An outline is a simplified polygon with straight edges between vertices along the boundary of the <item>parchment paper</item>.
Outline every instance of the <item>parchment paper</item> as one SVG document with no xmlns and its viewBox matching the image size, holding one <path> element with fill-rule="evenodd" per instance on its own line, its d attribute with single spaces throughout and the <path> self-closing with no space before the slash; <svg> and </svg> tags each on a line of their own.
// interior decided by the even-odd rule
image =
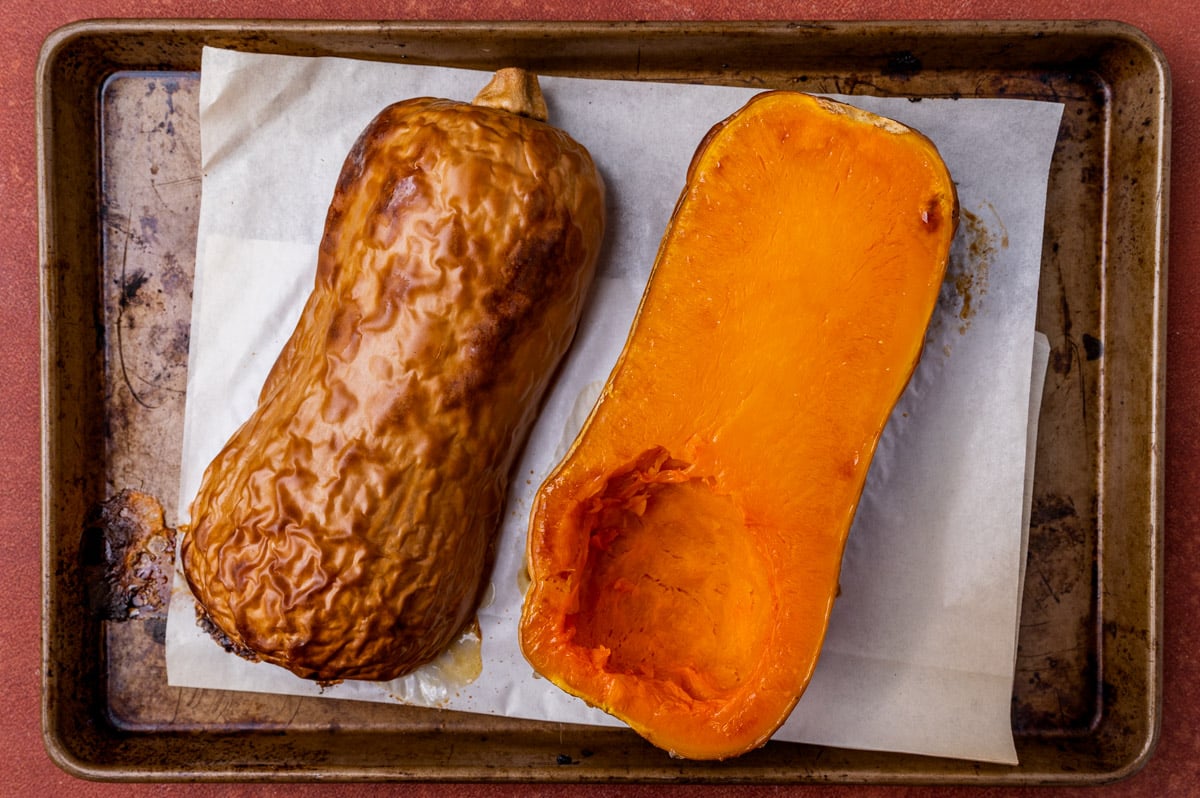
<svg viewBox="0 0 1200 798">
<path fill-rule="evenodd" d="M 840 98 L 919 128 L 937 143 L 957 183 L 963 220 L 924 357 L 881 442 L 848 544 L 839 597 L 815 679 L 777 739 L 1013 763 L 1016 759 L 1009 718 L 1032 461 L 1030 419 L 1036 419 L 1046 351 L 1036 358 L 1034 325 L 1047 173 L 1061 113 L 1060 105 L 1011 100 L 923 100 Z M 260 386 L 311 288 L 325 212 L 344 156 L 369 118 L 390 102 L 422 94 L 470 100 L 490 75 L 478 72 L 341 60 L 256 55 L 209 49 L 204 52 L 200 101 L 203 183 L 179 507 L 185 512 L 207 464 L 252 409 Z M 617 722 L 534 676 L 518 651 L 515 631 L 530 497 L 572 440 L 621 349 L 692 152 L 706 131 L 756 92 L 738 88 L 543 78 L 551 119 L 590 149 L 607 182 L 610 218 L 607 247 L 579 334 L 516 471 L 488 600 L 480 611 L 483 670 L 473 682 L 414 676 L 391 684 L 348 682 L 323 690 L 274 666 L 250 664 L 221 650 L 195 626 L 190 594 L 178 582 L 168 623 L 167 662 L 171 685 L 419 703 L 475 712 L 609 725 Z"/>
</svg>

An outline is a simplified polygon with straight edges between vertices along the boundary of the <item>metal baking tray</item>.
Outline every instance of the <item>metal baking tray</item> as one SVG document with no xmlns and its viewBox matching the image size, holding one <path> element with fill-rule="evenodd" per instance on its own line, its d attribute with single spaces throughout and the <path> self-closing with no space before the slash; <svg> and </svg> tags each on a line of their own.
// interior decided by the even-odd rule
<svg viewBox="0 0 1200 798">
<path fill-rule="evenodd" d="M 44 43 L 37 75 L 43 391 L 43 729 L 48 752 L 64 770 L 81 777 L 106 780 L 421 780 L 627 782 L 1086 784 L 1115 780 L 1138 770 L 1152 754 L 1160 723 L 1165 292 L 1170 98 L 1169 70 L 1157 47 L 1136 29 L 1112 22 L 490 23 L 137 20 L 81 22 L 56 31 Z M 1038 320 L 1053 345 L 1038 440 L 1035 491 L 1011 716 L 1021 764 L 1013 767 L 775 742 L 728 763 L 674 761 L 627 730 L 567 726 L 404 707 L 167 687 L 160 620 L 104 621 L 88 608 L 82 532 L 90 509 L 121 488 L 136 487 L 164 499 L 168 519 L 174 519 L 200 179 L 197 111 L 201 47 L 205 45 L 306 56 L 326 55 L 479 68 L 518 64 L 549 74 L 723 84 L 912 97 L 1006 97 L 1057 100 L 1066 107 L 1050 174 Z"/>
</svg>

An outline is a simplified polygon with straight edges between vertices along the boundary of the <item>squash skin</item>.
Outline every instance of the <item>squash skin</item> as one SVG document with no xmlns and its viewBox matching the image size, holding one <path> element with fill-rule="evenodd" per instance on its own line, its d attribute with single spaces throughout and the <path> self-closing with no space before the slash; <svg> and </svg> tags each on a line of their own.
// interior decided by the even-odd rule
<svg viewBox="0 0 1200 798">
<path fill-rule="evenodd" d="M 530 580 L 519 628 L 521 647 L 534 669 L 553 683 L 622 720 L 652 743 L 681 758 L 718 760 L 738 756 L 764 744 L 789 715 L 812 678 L 834 602 L 844 546 L 881 431 L 916 366 L 945 272 L 959 211 L 954 184 L 932 141 L 900 124 L 835 102 L 792 92 L 765 92 L 711 130 L 698 147 L 624 349 L 576 442 L 539 489 L 531 512 L 527 557 Z"/>
<path fill-rule="evenodd" d="M 346 158 L 327 215 L 313 292 L 263 387 L 258 406 L 210 465 L 195 498 L 181 547 L 183 568 L 199 609 L 238 648 L 315 681 L 394 679 L 435 658 L 472 620 L 484 585 L 513 462 L 526 437 L 553 371 L 572 339 L 599 252 L 605 222 L 603 183 L 585 147 L 536 118 L 546 110 L 534 77 L 503 70 L 473 104 L 421 97 L 388 106 L 367 126 Z M 500 106 L 515 73 L 519 90 L 534 93 Z"/>
</svg>

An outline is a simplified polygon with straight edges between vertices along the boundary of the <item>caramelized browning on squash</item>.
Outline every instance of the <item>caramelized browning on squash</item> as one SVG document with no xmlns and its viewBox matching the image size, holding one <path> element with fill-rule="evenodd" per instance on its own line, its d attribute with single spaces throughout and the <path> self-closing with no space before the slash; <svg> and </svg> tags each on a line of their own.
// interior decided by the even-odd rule
<svg viewBox="0 0 1200 798">
<path fill-rule="evenodd" d="M 540 488 L 531 517 L 528 558 L 531 580 L 520 628 L 522 647 L 533 666 L 560 687 L 621 718 L 656 745 L 688 758 L 728 758 L 762 745 L 790 713 L 814 671 L 837 586 L 843 548 L 881 430 L 915 367 L 941 284 L 957 219 L 954 186 L 934 146 L 925 137 L 894 122 L 840 104 L 796 93 L 761 94 L 706 136 L 694 158 L 625 348 L 573 449 Z"/>
<path fill-rule="evenodd" d="M 262 389 L 259 406 L 207 469 L 181 550 L 186 576 L 204 613 L 235 643 L 304 677 L 322 680 L 395 678 L 436 657 L 472 618 L 485 577 L 513 460 L 523 443 L 555 365 L 571 341 L 600 246 L 604 220 L 603 185 L 587 151 L 566 134 L 532 118 L 546 113 L 535 78 L 504 70 L 472 105 L 424 97 L 395 104 L 375 117 L 349 153 L 328 212 L 315 286 L 299 322 Z"/>
</svg>

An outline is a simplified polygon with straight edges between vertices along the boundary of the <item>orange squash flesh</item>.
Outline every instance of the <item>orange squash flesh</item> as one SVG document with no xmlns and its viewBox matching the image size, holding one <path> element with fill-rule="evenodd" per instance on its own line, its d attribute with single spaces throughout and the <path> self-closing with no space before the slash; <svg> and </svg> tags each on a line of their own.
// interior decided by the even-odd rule
<svg viewBox="0 0 1200 798">
<path fill-rule="evenodd" d="M 812 677 L 837 589 L 844 546 L 879 436 L 918 360 L 944 273 L 958 214 L 953 182 L 933 143 L 914 130 L 838 103 L 792 92 L 767 92 L 710 131 L 694 157 L 625 348 L 579 438 L 536 495 L 526 555 L 531 579 L 520 624 L 522 650 L 535 669 L 561 688 L 625 721 L 654 744 L 684 758 L 725 759 L 759 747 L 783 724 Z"/>
</svg>

